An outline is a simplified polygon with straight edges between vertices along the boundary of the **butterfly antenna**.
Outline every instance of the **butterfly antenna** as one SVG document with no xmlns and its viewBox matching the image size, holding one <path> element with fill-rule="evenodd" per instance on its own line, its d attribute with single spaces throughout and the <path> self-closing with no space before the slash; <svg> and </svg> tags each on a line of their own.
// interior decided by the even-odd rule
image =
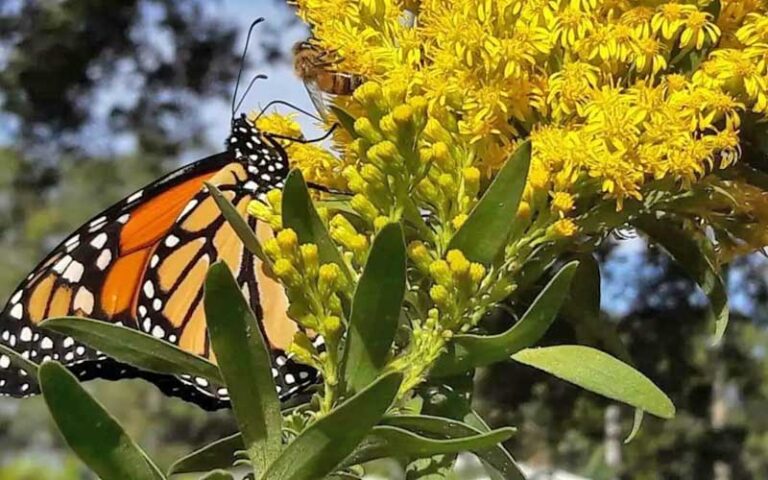
<svg viewBox="0 0 768 480">
<path fill-rule="evenodd" d="M 250 41 L 254 28 L 259 24 L 265 20 L 263 17 L 259 17 L 252 23 L 248 31 L 243 52 L 241 57 L 241 61 L 239 69 L 235 88 L 232 99 L 232 116 L 234 117 L 236 110 L 235 105 L 238 94 L 238 89 L 244 68 L 245 61 L 249 46 Z"/>
<path fill-rule="evenodd" d="M 299 138 L 270 133 L 265 133 L 270 137 L 276 139 L 281 139 L 298 143 L 305 144 L 320 142 L 328 138 L 336 129 L 339 125 L 338 123 L 334 123 L 328 130 L 325 134 L 319 137 L 313 139 L 309 139 Z"/>
<path fill-rule="evenodd" d="M 234 117 L 234 112 L 238 111 L 247 97 L 248 94 L 257 80 L 269 78 L 265 75 L 261 74 L 257 74 L 249 83 L 248 87 L 245 90 L 240 100 L 234 108 L 233 106 L 233 115 Z"/>
<path fill-rule="evenodd" d="M 319 117 L 309 112 L 288 102 L 280 100 L 274 100 L 269 102 L 266 106 L 262 108 L 260 112 L 256 118 L 261 118 L 265 114 L 268 109 L 274 105 L 282 105 L 290 108 L 296 111 L 304 114 L 317 121 L 324 121 Z"/>
</svg>

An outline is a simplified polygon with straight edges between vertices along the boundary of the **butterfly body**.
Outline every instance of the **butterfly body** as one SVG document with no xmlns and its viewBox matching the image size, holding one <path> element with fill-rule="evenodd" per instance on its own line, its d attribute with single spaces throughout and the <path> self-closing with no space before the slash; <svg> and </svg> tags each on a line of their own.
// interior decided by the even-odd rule
<svg viewBox="0 0 768 480">
<path fill-rule="evenodd" d="M 292 362 L 284 353 L 288 340 L 297 327 L 286 315 L 287 301 L 281 288 L 264 271 L 259 260 L 244 247 L 221 215 L 204 183 L 215 184 L 245 217 L 248 203 L 271 189 L 281 187 L 289 169 L 287 154 L 276 140 L 258 130 L 245 116 L 234 119 L 226 151 L 203 159 L 171 173 L 94 217 L 58 246 L 21 284 L 0 315 L 0 342 L 35 363 L 50 359 L 65 363 L 80 379 L 144 377 L 158 385 L 164 392 L 193 401 L 208 409 L 226 405 L 227 391 L 202 379 L 150 374 L 108 359 L 74 340 L 42 330 L 37 326 L 43 319 L 61 316 L 83 316 L 135 328 L 176 345 L 187 351 L 215 361 L 208 339 L 203 302 L 203 284 L 208 267 L 219 260 L 228 263 L 261 324 L 273 353 L 273 372 L 281 398 L 288 398 L 316 380 L 315 371 Z M 0 394 L 21 397 L 37 393 L 36 381 L 10 364 L 8 357 L 0 355 Z M 265 233 L 252 218 L 249 222 L 256 230 Z"/>
</svg>

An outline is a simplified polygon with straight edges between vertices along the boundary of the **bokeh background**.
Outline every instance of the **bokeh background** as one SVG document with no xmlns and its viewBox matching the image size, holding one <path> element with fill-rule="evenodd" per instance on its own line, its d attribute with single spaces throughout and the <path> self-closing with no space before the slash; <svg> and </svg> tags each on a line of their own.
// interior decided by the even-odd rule
<svg viewBox="0 0 768 480">
<path fill-rule="evenodd" d="M 16 285 L 44 254 L 68 233 L 98 211 L 177 166 L 221 150 L 229 128 L 231 97 L 248 25 L 258 17 L 265 17 L 247 54 L 246 82 L 257 72 L 270 76 L 257 84 L 242 106 L 248 111 L 276 98 L 312 109 L 302 82 L 292 75 L 290 47 L 309 34 L 285 0 L 0 0 L 0 300 L 5 301 Z M 477 372 L 475 405 L 493 425 L 516 425 L 520 432 L 507 445 L 537 479 L 768 479 L 768 261 L 759 254 L 737 260 L 728 269 L 727 276 L 733 314 L 724 345 L 716 349 L 709 347 L 709 328 L 703 314 L 704 296 L 666 256 L 629 230 L 607 240 L 598 253 L 602 277 L 602 317 L 618 332 L 639 369 L 655 381 L 676 403 L 679 415 L 671 422 L 647 418 L 638 437 L 626 446 L 623 442 L 631 427 L 633 412 L 521 365 L 502 364 Z M 210 414 L 175 399 L 165 399 L 155 388 L 140 381 L 95 382 L 88 386 L 164 466 L 195 447 L 233 432 L 235 426 L 227 412 Z M 91 478 L 63 447 L 39 398 L 23 401 L 0 398 L 0 480 L 40 479 L 67 480 Z M 543 340 L 548 344 L 575 342 L 601 347 L 601 333 L 562 318 Z M 393 472 L 381 474 L 381 478 L 399 478 Z M 484 478 L 469 473 L 461 478 Z"/>
</svg>

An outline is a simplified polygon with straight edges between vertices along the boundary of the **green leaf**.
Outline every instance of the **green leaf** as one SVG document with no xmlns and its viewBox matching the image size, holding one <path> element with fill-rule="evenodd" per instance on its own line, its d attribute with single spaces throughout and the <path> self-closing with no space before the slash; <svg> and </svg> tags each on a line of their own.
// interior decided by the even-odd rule
<svg viewBox="0 0 768 480">
<path fill-rule="evenodd" d="M 26 372 L 30 376 L 37 379 L 38 373 L 38 365 L 33 362 L 22 357 L 19 353 L 0 343 L 0 355 L 4 355 L 8 357 L 12 364 Z"/>
<path fill-rule="evenodd" d="M 216 441 L 201 448 L 177 460 L 168 470 L 168 475 L 202 472 L 218 469 L 228 468 L 232 466 L 235 460 L 235 453 L 245 449 L 241 434 L 238 433 Z"/>
<path fill-rule="evenodd" d="M 284 228 L 290 228 L 295 231 L 300 243 L 312 243 L 317 244 L 320 263 L 335 263 L 339 265 L 347 277 L 351 279 L 351 274 L 348 267 L 341 254 L 332 240 L 326 228 L 314 207 L 301 172 L 297 170 L 292 170 L 286 180 L 282 198 L 282 219 Z"/>
<path fill-rule="evenodd" d="M 482 450 L 494 447 L 510 438 L 516 430 L 512 428 L 505 428 L 485 433 L 474 432 L 468 436 L 445 439 L 435 439 L 422 436 L 404 429 L 392 426 L 376 426 L 364 440 L 359 448 L 349 460 L 349 465 L 359 464 L 377 459 L 391 457 L 423 458 L 441 454 L 450 454 L 468 451 Z"/>
<path fill-rule="evenodd" d="M 214 470 L 201 477 L 200 480 L 234 480 L 234 477 L 228 472 L 224 470 Z"/>
<path fill-rule="evenodd" d="M 260 243 L 253 229 L 243 216 L 215 185 L 206 182 L 205 185 L 209 190 L 213 199 L 224 217 L 248 250 L 264 262 L 271 265 L 271 260 L 266 256 Z"/>
<path fill-rule="evenodd" d="M 624 444 L 628 444 L 636 437 L 639 432 L 641 428 L 644 416 L 644 411 L 640 409 L 635 409 L 633 421 L 633 426 L 629 434 L 625 440 L 624 439 Z"/>
<path fill-rule="evenodd" d="M 541 339 L 551 325 L 568 293 L 569 286 L 578 266 L 578 262 L 571 262 L 563 267 L 544 288 L 519 321 L 506 332 L 496 335 L 454 335 L 446 353 L 438 361 L 432 372 L 436 376 L 445 376 L 506 360 L 511 355 L 520 350 L 531 346 Z"/>
<path fill-rule="evenodd" d="M 357 138 L 359 135 L 355 131 L 354 126 L 355 120 L 349 113 L 335 105 L 328 106 L 341 125 L 353 138 Z"/>
<path fill-rule="evenodd" d="M 654 241 L 664 248 L 697 284 L 709 298 L 710 304 L 706 314 L 716 327 L 712 343 L 717 344 L 721 341 L 729 320 L 729 314 L 727 292 L 723 279 L 720 275 L 714 250 L 710 242 L 704 235 L 686 231 L 648 217 L 640 217 L 633 222 Z"/>
<path fill-rule="evenodd" d="M 572 282 L 568 300 L 563 304 L 562 315 L 573 325 L 580 343 L 587 343 L 591 346 L 606 350 L 611 354 L 628 364 L 632 365 L 631 355 L 619 337 L 615 324 L 609 320 L 601 318 L 601 310 L 600 273 L 598 264 L 591 254 L 586 254 L 578 257 L 579 265 Z"/>
<path fill-rule="evenodd" d="M 343 357 L 344 375 L 347 384 L 354 391 L 359 391 L 379 376 L 387 361 L 397 328 L 406 286 L 406 255 L 402 229 L 399 224 L 389 224 L 383 228 L 375 238 L 366 264 L 357 286 L 352 303 L 348 337 Z"/>
<path fill-rule="evenodd" d="M 503 445 L 498 445 L 497 447 L 476 453 L 485 467 L 492 480 L 526 480 L 525 476 L 512 456 Z M 464 422 L 468 425 L 482 432 L 487 432 L 491 429 L 484 420 L 475 410 L 469 409 L 469 411 L 464 417 Z"/>
<path fill-rule="evenodd" d="M 58 363 L 46 362 L 39 369 L 39 381 L 45 401 L 58 428 L 69 446 L 87 466 L 103 480 L 155 480 L 164 478 L 157 468 L 140 448 L 127 434 L 116 420 L 94 399 L 85 391 L 74 376 Z"/>
<path fill-rule="evenodd" d="M 525 349 L 512 356 L 515 361 L 540 369 L 562 379 L 609 398 L 628 404 L 657 416 L 668 419 L 674 416 L 675 408 L 670 399 L 650 380 L 637 370 L 604 352 L 588 347 L 573 345 L 563 345 L 559 346 Z"/>
<path fill-rule="evenodd" d="M 248 303 L 243 297 L 236 280 L 225 263 L 218 262 L 209 269 L 205 286 L 205 310 L 211 343 L 228 389 L 232 406 L 249 456 L 256 470 L 262 472 L 281 452 L 281 418 L 280 405 L 271 371 L 272 367 L 270 354 L 257 321 Z"/>
<path fill-rule="evenodd" d="M 144 370 L 159 373 L 180 375 L 185 374 L 205 378 L 220 384 L 224 382 L 217 366 L 201 357 L 187 352 L 174 345 L 134 329 L 97 320 L 75 317 L 61 317 L 46 320 L 41 323 L 42 327 L 73 338 L 117 360 Z"/>
<path fill-rule="evenodd" d="M 461 227 L 451 239 L 448 249 L 459 249 L 472 261 L 489 264 L 493 262 L 509 240 L 510 233 L 514 226 L 519 203 L 525 186 L 530 162 L 531 148 L 530 141 L 525 141 L 506 162 Z"/>
<path fill-rule="evenodd" d="M 401 374 L 391 373 L 382 377 L 336 408 L 327 416 L 320 419 L 304 431 L 290 443 L 280 456 L 260 478 L 264 480 L 317 480 L 333 472 L 353 451 L 390 407 L 398 391 L 402 378 Z"/>
</svg>

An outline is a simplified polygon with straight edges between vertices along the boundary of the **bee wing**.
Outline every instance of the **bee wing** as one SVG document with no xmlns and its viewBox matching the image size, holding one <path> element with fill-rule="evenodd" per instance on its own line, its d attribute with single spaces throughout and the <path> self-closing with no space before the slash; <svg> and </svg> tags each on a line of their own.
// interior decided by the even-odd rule
<svg viewBox="0 0 768 480">
<path fill-rule="evenodd" d="M 324 93 L 314 81 L 305 81 L 304 84 L 310 98 L 320 116 L 326 121 L 328 117 L 328 108 L 326 102 Z"/>
</svg>

